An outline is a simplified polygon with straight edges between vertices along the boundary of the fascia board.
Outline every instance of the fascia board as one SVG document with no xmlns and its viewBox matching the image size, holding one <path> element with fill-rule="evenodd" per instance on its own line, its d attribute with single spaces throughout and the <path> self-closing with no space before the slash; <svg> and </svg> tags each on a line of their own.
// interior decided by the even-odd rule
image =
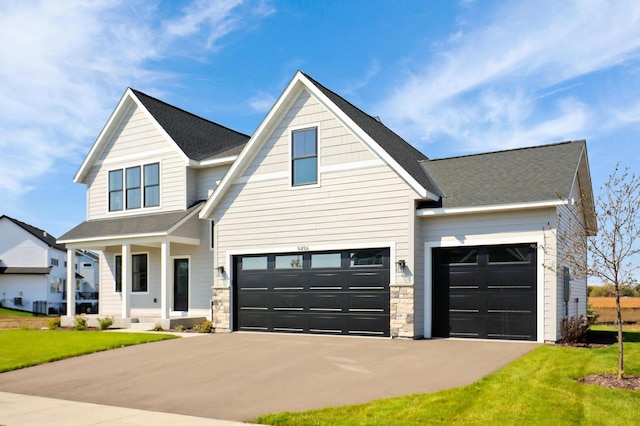
<svg viewBox="0 0 640 426">
<path fill-rule="evenodd" d="M 58 241 L 67 245 L 89 244 L 96 245 L 117 245 L 118 241 L 135 244 L 135 243 L 146 242 L 154 242 L 161 241 L 161 239 L 167 237 L 167 232 L 158 232 L 156 233 L 120 235 L 112 235 L 95 238 L 97 237 L 63 240 Z"/>
<path fill-rule="evenodd" d="M 554 207 L 568 204 L 570 200 L 550 200 L 546 201 L 525 203 L 490 205 L 470 207 L 450 208 L 420 209 L 416 210 L 416 216 L 421 217 L 444 216 L 485 213 L 496 212 L 534 209 L 549 207 Z"/>
<path fill-rule="evenodd" d="M 189 160 L 189 166 L 196 168 L 201 168 L 215 166 L 223 165 L 232 164 L 238 159 L 238 155 L 233 155 L 235 156 L 231 156 L 214 159 L 198 161 L 194 160 Z"/>
<path fill-rule="evenodd" d="M 439 200 L 439 196 L 433 194 L 421 185 L 362 129 L 311 82 L 305 76 L 301 74 L 300 78 L 304 82 L 306 87 L 323 105 L 330 112 L 344 125 L 353 133 L 372 151 L 405 180 L 418 195 L 423 198 L 430 198 L 435 201 Z"/>
<path fill-rule="evenodd" d="M 298 71 L 270 110 L 246 145 L 209 199 L 207 201 L 201 211 L 199 217 L 206 220 L 211 214 L 217 203 L 223 196 L 241 172 L 255 156 L 266 140 L 265 136 L 269 131 L 278 117 L 297 92 L 296 90 L 299 86 L 302 73 Z"/>
</svg>

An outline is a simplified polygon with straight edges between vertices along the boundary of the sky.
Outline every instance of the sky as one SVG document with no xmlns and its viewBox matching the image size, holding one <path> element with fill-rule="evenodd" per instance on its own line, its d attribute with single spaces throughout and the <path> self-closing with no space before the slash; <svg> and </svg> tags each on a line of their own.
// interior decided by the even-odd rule
<svg viewBox="0 0 640 426">
<path fill-rule="evenodd" d="M 432 159 L 586 138 L 594 191 L 597 195 L 618 162 L 637 174 L 640 157 L 640 1 L 578 1 L 380 1 L 376 0 L 272 1 L 32 0 L 0 0 L 0 212 L 59 236 L 86 219 L 85 185 L 73 183 L 74 175 L 128 86 L 188 111 L 247 134 L 253 133 L 297 70 L 301 70 L 371 115 L 379 116 L 385 124 Z"/>
</svg>

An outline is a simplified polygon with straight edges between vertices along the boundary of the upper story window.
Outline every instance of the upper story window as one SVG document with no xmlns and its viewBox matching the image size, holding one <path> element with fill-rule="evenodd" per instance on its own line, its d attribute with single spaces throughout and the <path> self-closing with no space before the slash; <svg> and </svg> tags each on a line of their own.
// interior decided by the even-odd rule
<svg viewBox="0 0 640 426">
<path fill-rule="evenodd" d="M 292 132 L 292 186 L 315 184 L 318 182 L 317 128 L 312 128 L 308 129 L 298 130 Z"/>
<path fill-rule="evenodd" d="M 143 207 L 155 207 L 160 205 L 159 163 L 154 163 L 141 166 L 135 166 L 124 169 L 113 170 L 109 171 L 109 211 L 119 211 L 125 209 L 137 209 Z"/>
<path fill-rule="evenodd" d="M 51 266 L 59 266 L 59 260 L 55 258 L 51 258 L 51 263 L 50 261 Z"/>
</svg>

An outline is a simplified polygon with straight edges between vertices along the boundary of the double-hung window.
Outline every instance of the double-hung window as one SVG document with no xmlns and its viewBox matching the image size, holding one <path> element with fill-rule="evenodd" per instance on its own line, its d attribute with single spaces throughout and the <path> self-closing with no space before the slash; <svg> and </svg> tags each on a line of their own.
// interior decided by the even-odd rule
<svg viewBox="0 0 640 426">
<path fill-rule="evenodd" d="M 318 183 L 318 159 L 317 128 L 309 128 L 311 129 L 296 130 L 292 132 L 292 185 L 296 186 L 314 184 Z"/>
<path fill-rule="evenodd" d="M 148 257 L 146 253 L 144 254 L 133 254 L 131 260 L 131 286 L 132 292 L 147 292 L 148 288 L 147 269 L 148 271 Z M 122 292 L 122 255 L 115 255 L 115 292 Z"/>
<path fill-rule="evenodd" d="M 159 163 L 144 165 L 144 207 L 148 207 L 159 206 L 160 202 L 159 179 Z"/>
<path fill-rule="evenodd" d="M 123 170 L 114 170 L 109 172 L 109 211 L 118 211 L 123 209 Z"/>
<path fill-rule="evenodd" d="M 135 167 L 127 168 L 126 171 L 126 209 L 135 209 L 141 207 L 141 170 L 139 165 Z"/>
</svg>

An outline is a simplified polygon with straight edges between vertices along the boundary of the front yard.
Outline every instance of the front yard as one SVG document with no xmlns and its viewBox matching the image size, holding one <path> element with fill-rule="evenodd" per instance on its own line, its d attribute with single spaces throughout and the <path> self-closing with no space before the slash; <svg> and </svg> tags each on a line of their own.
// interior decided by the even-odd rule
<svg viewBox="0 0 640 426">
<path fill-rule="evenodd" d="M 606 348 L 577 348 L 546 345 L 537 348 L 529 354 L 491 375 L 469 386 L 428 394 L 419 394 L 374 401 L 366 404 L 322 409 L 298 413 L 279 413 L 260 417 L 254 421 L 263 424 L 284 425 L 421 425 L 428 424 L 487 425 L 640 425 L 640 391 L 616 390 L 578 383 L 577 379 L 593 373 L 614 373 L 617 362 L 617 345 Z M 626 374 L 640 375 L 640 332 L 627 332 L 625 338 Z"/>
</svg>

